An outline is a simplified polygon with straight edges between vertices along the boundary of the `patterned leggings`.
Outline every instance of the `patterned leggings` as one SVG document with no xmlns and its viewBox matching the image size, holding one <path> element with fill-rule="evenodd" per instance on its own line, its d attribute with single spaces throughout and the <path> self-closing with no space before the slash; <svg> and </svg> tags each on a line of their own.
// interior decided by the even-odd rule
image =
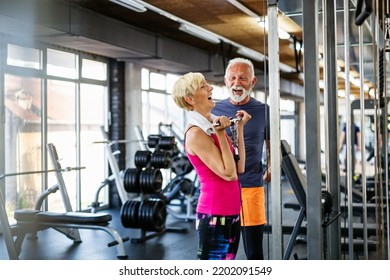
<svg viewBox="0 0 390 280">
<path fill-rule="evenodd" d="M 234 260 L 239 246 L 240 238 L 240 220 L 239 215 L 231 216 L 216 216 L 198 213 L 196 215 L 196 226 L 199 236 L 199 243 L 197 257 L 198 260 Z"/>
</svg>

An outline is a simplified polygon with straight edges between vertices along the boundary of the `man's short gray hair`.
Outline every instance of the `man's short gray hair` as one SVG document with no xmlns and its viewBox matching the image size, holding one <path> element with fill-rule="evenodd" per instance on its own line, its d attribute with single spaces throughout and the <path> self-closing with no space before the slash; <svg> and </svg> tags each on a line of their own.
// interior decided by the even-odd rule
<svg viewBox="0 0 390 280">
<path fill-rule="evenodd" d="M 225 77 L 227 77 L 228 72 L 231 66 L 235 65 L 236 64 L 245 64 L 249 66 L 252 72 L 252 78 L 255 77 L 254 67 L 253 63 L 249 59 L 238 57 L 237 58 L 231 59 L 228 63 L 225 73 Z"/>
</svg>

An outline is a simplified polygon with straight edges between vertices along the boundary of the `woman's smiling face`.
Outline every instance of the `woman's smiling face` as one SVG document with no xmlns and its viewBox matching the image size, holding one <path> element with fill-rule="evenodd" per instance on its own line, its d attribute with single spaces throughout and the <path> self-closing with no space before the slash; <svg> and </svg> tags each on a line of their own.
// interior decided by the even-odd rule
<svg viewBox="0 0 390 280">
<path fill-rule="evenodd" d="M 215 107 L 215 104 L 212 98 L 212 92 L 213 88 L 212 86 L 208 84 L 206 80 L 203 80 L 200 84 L 194 95 L 194 103 L 193 105 L 195 109 L 198 109 L 210 111 Z"/>
</svg>

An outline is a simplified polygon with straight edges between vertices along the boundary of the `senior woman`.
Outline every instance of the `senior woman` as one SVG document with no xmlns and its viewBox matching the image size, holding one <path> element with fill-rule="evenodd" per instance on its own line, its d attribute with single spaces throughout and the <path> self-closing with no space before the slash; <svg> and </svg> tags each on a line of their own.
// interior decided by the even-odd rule
<svg viewBox="0 0 390 280">
<path fill-rule="evenodd" d="M 210 113 L 215 105 L 212 96 L 213 87 L 207 83 L 202 73 L 188 73 L 178 78 L 173 87 L 172 98 L 179 107 L 187 111 L 189 119 L 185 134 L 185 140 L 184 144 L 186 153 L 198 176 L 200 183 L 200 194 L 196 210 L 196 226 L 199 236 L 197 259 L 204 260 L 230 260 L 235 259 L 240 240 L 240 213 L 241 205 L 240 186 L 237 174 L 245 172 L 245 150 L 243 132 L 244 126 L 251 117 L 248 113 L 242 110 L 237 111 L 235 123 L 226 116 L 215 116 Z M 230 139 L 225 130 L 230 126 L 234 126 L 237 139 Z"/>
</svg>

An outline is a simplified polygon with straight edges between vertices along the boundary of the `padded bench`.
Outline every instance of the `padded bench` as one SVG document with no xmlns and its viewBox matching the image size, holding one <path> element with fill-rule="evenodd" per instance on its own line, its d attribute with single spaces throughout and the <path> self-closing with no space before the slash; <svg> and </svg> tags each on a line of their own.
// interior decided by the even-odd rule
<svg viewBox="0 0 390 280">
<path fill-rule="evenodd" d="M 72 229 L 89 229 L 102 230 L 110 234 L 115 240 L 107 245 L 110 247 L 118 244 L 117 250 L 119 259 L 126 259 L 127 255 L 124 248 L 123 242 L 128 240 L 128 238 L 122 238 L 116 230 L 109 226 L 109 222 L 113 219 L 110 214 L 100 213 L 70 212 L 61 213 L 24 209 L 15 210 L 14 217 L 18 223 L 11 228 L 13 235 L 16 236 L 16 241 L 17 253 L 20 253 L 22 243 L 27 233 L 32 233 L 49 228 L 52 228 L 64 234 L 78 244 L 81 242 L 78 232 L 73 231 Z"/>
<path fill-rule="evenodd" d="M 14 218 L 19 222 L 41 222 L 60 223 L 83 224 L 89 224 L 105 226 L 112 220 L 112 216 L 110 214 L 98 213 L 72 212 L 59 213 L 53 212 L 45 212 L 37 210 L 20 209 L 15 211 Z"/>
</svg>

